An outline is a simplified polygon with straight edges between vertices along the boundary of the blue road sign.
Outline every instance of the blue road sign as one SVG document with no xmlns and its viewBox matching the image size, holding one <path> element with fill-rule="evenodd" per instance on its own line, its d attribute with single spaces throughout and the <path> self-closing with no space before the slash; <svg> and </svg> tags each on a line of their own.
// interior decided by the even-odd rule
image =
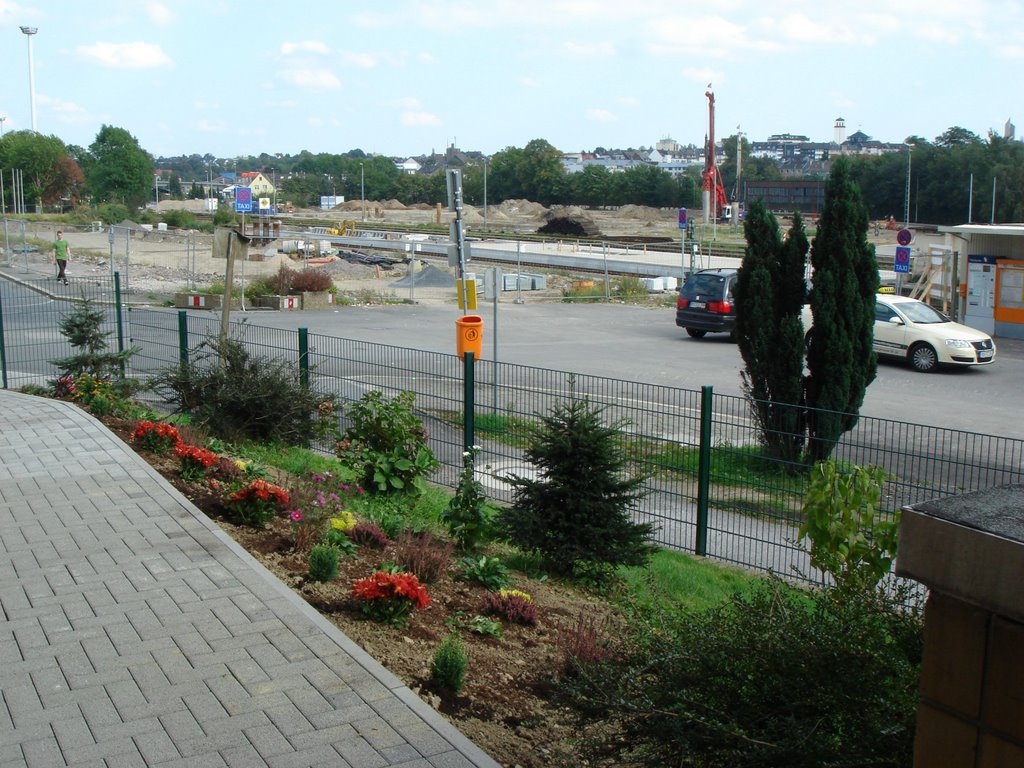
<svg viewBox="0 0 1024 768">
<path fill-rule="evenodd" d="M 235 191 L 235 211 L 241 213 L 253 211 L 252 191 L 246 187 L 238 187 Z"/>
<path fill-rule="evenodd" d="M 687 226 L 687 209 L 681 207 L 678 211 L 678 225 L 680 230 L 685 230 Z"/>
<path fill-rule="evenodd" d="M 894 267 L 894 271 L 898 273 L 909 273 L 910 269 L 910 248 L 906 247 L 897 247 L 895 252 Z"/>
</svg>

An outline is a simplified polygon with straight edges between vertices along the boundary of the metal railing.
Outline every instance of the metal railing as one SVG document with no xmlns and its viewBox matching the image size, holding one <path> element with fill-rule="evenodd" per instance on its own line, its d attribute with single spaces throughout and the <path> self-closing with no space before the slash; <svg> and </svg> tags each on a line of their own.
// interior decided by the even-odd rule
<svg viewBox="0 0 1024 768">
<path fill-rule="evenodd" d="M 633 468 L 647 478 L 636 518 L 655 524 L 658 544 L 750 568 L 820 581 L 796 541 L 807 473 L 764 455 L 750 403 L 743 397 L 715 394 L 710 387 L 692 390 L 478 359 L 471 367 L 472 410 L 480 478 L 491 497 L 507 503 L 512 497 L 505 477 L 534 472 L 522 456 L 533 427 L 560 402 L 583 397 L 603 409 L 603 419 L 617 428 Z M 274 329 L 243 322 L 231 324 L 231 335 L 255 355 L 290 360 L 315 391 L 334 394 L 342 403 L 353 402 L 372 389 L 391 395 L 410 390 L 441 466 L 432 479 L 450 488 L 456 485 L 462 465 L 466 365 L 456 356 L 293 330 Z M 1024 480 L 1024 444 L 1023 440 L 863 416 L 839 440 L 832 455 L 838 461 L 881 467 L 885 473 L 882 504 L 892 514 L 905 505 Z M 4 386 L 43 382 L 56 373 L 45 361 L 66 354 L 67 346 L 59 332 L 59 316 L 69 306 L 51 291 L 50 308 L 28 307 L 36 293 L 0 280 L 0 351 L 4 351 Z M 119 313 L 128 332 L 123 344 L 141 347 L 130 363 L 130 375 L 146 379 L 193 356 L 206 341 L 220 333 L 220 317 L 168 310 L 135 308 Z M 348 426 L 342 412 L 338 428 Z"/>
</svg>

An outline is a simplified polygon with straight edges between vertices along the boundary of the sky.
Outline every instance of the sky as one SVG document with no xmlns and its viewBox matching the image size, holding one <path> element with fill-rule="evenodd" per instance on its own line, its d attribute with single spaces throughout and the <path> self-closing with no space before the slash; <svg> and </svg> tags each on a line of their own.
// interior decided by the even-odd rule
<svg viewBox="0 0 1024 768">
<path fill-rule="evenodd" d="M 848 135 L 859 129 L 879 141 L 900 142 L 912 134 L 931 140 L 953 125 L 984 135 L 1014 118 L 1024 128 L 1024 2 L 1016 0 L 858 0 L 723 0 L 699 3 L 688 0 L 300 0 L 270 3 L 197 0 L 0 0 L 0 125 L 3 131 L 32 129 L 28 40 L 19 27 L 38 28 L 31 38 L 37 131 L 87 148 L 104 124 L 125 128 L 155 157 L 207 153 L 224 158 L 265 153 L 342 153 L 352 149 L 398 157 L 440 152 L 449 145 L 491 154 L 541 137 L 563 152 L 650 146 L 664 138 L 701 145 L 708 130 L 708 85 L 715 94 L 717 139 L 740 132 L 753 142 L 784 132 L 830 142 L 836 118 L 843 117 Z"/>
</svg>

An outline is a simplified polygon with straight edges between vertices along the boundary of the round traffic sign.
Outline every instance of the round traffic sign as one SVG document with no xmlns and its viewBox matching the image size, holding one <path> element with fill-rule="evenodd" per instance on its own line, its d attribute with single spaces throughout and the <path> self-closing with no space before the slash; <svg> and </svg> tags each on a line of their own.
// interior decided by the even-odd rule
<svg viewBox="0 0 1024 768">
<path fill-rule="evenodd" d="M 897 242 L 902 246 L 906 246 L 910 244 L 913 238 L 913 236 L 910 230 L 902 227 L 897 233 Z"/>
</svg>

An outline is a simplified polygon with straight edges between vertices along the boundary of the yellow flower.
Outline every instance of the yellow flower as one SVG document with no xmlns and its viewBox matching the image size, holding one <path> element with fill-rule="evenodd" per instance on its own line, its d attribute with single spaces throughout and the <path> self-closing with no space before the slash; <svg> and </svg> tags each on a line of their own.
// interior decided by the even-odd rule
<svg viewBox="0 0 1024 768">
<path fill-rule="evenodd" d="M 236 459 L 234 462 L 235 465 L 239 470 L 244 471 L 248 465 L 247 462 L 241 459 Z"/>
<path fill-rule="evenodd" d="M 499 592 L 500 597 L 505 598 L 519 597 L 524 601 L 529 603 L 532 602 L 532 596 L 523 591 L 515 589 L 509 590 L 501 589 Z"/>
<path fill-rule="evenodd" d="M 356 525 L 356 521 L 353 515 L 347 511 L 343 511 L 338 516 L 331 518 L 330 525 L 332 529 L 343 533 L 352 530 Z"/>
</svg>

